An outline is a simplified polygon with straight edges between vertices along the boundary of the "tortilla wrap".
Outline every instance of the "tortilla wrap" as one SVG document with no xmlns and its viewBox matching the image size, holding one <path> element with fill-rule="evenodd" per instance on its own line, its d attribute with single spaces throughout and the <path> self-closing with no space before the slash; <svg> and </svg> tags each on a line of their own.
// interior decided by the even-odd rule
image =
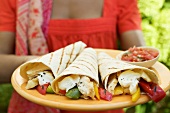
<svg viewBox="0 0 170 113">
<path fill-rule="evenodd" d="M 124 71 L 129 70 L 130 70 L 129 73 L 132 70 L 141 70 L 145 72 L 151 80 L 152 82 L 158 84 L 158 78 L 155 72 L 147 68 L 134 65 L 123 62 L 124 61 L 117 60 L 113 58 L 107 54 L 103 52 L 100 52 L 98 55 L 98 56 L 99 72 L 101 77 L 102 83 L 103 83 L 106 90 L 108 90 L 108 82 L 109 82 L 111 78 L 112 80 L 114 75 L 119 74 Z"/>
<path fill-rule="evenodd" d="M 86 46 L 87 45 L 80 41 L 73 44 L 71 44 L 65 47 L 50 53 L 42 56 L 38 58 L 25 63 L 20 67 L 20 75 L 27 80 L 29 80 L 36 77 L 35 76 L 35 75 L 40 72 L 47 70 L 50 70 L 55 78 L 69 65 L 75 60 L 75 59 L 82 51 Z"/>
<path fill-rule="evenodd" d="M 77 83 L 76 83 L 75 81 L 74 86 L 70 87 L 71 86 L 69 85 L 70 89 L 76 85 L 77 84 L 79 84 L 80 81 L 83 76 L 88 77 L 90 81 L 87 83 L 90 84 L 90 82 L 94 82 L 98 85 L 99 85 L 98 70 L 97 55 L 96 51 L 92 48 L 85 48 L 81 53 L 75 60 L 75 61 L 71 62 L 73 63 L 69 65 L 60 75 L 56 77 L 54 81 L 52 83 L 52 87 L 55 93 L 58 94 L 59 94 L 59 83 L 65 78 L 69 76 L 79 77 Z M 68 91 L 67 87 L 66 89 L 67 91 Z M 90 95 L 86 95 L 86 97 L 88 96 Z M 70 84 L 68 83 L 65 85 Z M 95 95 L 93 95 L 92 98 L 94 98 L 93 96 Z M 64 90 L 65 90 L 65 89 L 61 89 Z"/>
</svg>

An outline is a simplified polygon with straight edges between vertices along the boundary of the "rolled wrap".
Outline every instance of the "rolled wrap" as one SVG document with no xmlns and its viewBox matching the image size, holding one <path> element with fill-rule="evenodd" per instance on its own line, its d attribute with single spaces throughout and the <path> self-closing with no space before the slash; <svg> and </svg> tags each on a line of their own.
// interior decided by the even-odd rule
<svg viewBox="0 0 170 113">
<path fill-rule="evenodd" d="M 152 82 L 158 84 L 158 78 L 155 72 L 154 71 L 147 68 L 134 65 L 129 64 L 119 60 L 117 60 L 113 58 L 107 54 L 103 52 L 100 52 L 98 55 L 98 56 L 99 72 L 101 77 L 102 83 L 103 83 L 106 90 L 108 90 L 108 83 L 110 80 L 111 79 L 115 78 L 110 76 L 116 76 L 116 74 L 121 74 L 118 72 L 122 72 L 128 70 L 134 70 L 134 69 L 138 70 L 142 70 L 148 75 Z"/>
<path fill-rule="evenodd" d="M 85 87 L 87 85 L 91 83 L 89 82 L 96 83 L 98 87 L 99 84 L 98 71 L 97 54 L 95 50 L 91 48 L 85 48 L 82 52 L 75 60 L 75 61 L 71 62 L 73 63 L 69 65 L 60 75 L 55 78 L 55 79 L 52 83 L 52 87 L 56 94 L 59 94 L 59 89 L 60 91 L 58 84 L 66 77 L 70 76 L 74 76 L 74 78 L 78 78 L 73 80 L 77 80 L 79 81 L 72 84 L 74 84 L 73 86 L 80 83 L 80 78 L 84 76 L 89 78 L 90 80 L 87 84 L 85 83 Z M 92 85 L 92 89 L 93 91 L 90 93 L 93 95 L 87 94 L 83 94 L 85 95 L 84 98 L 88 98 L 89 95 L 93 100 L 94 98 L 95 93 L 94 93 L 93 87 Z M 64 83 L 69 86 L 67 87 L 73 88 L 70 85 L 71 83 L 68 85 L 69 84 Z M 61 89 L 63 90 L 67 90 L 67 88 L 65 89 Z M 86 81 L 82 81 L 84 82 Z M 83 93 L 82 91 L 81 93 Z M 90 86 L 89 87 L 90 89 Z"/>
<path fill-rule="evenodd" d="M 75 59 L 82 51 L 86 46 L 86 44 L 80 41 L 77 42 L 69 45 L 65 47 L 50 53 L 39 57 L 39 58 L 32 60 L 23 64 L 20 68 L 20 75 L 27 80 L 29 80 L 36 77 L 35 76 L 35 75 L 40 72 L 47 70 L 50 70 L 55 78 L 67 67 L 72 63 Z M 26 88 L 29 89 L 29 87 Z"/>
</svg>

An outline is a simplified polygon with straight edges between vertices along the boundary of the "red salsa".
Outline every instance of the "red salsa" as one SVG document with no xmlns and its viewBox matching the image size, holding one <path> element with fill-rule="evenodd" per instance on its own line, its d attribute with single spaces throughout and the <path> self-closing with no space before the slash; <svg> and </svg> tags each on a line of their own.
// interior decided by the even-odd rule
<svg viewBox="0 0 170 113">
<path fill-rule="evenodd" d="M 127 52 L 123 54 L 121 60 L 133 62 L 140 62 L 144 61 L 151 60 L 157 57 L 159 53 L 158 52 L 158 51 L 147 48 L 133 47 L 131 48 L 129 48 Z"/>
</svg>

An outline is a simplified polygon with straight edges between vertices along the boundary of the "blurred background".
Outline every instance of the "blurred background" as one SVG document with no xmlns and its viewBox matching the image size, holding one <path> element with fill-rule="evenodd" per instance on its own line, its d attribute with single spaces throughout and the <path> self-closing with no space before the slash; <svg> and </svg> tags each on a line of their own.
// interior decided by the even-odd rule
<svg viewBox="0 0 170 113">
<path fill-rule="evenodd" d="M 160 50 L 161 54 L 159 61 L 163 63 L 165 65 L 170 69 L 170 0 L 138 0 L 138 6 L 141 14 L 142 20 L 142 28 L 145 39 L 148 46 L 152 46 L 157 48 Z M 157 103 L 155 103 L 151 101 L 147 103 L 133 107 L 129 108 L 125 108 L 126 113 L 170 113 L 170 94 L 168 90 L 167 95 L 164 99 Z M 166 78 L 169 79 L 170 79 L 170 78 Z"/>
<path fill-rule="evenodd" d="M 142 26 L 143 34 L 145 38 L 147 45 L 155 47 L 159 49 L 161 53 L 159 60 L 161 62 L 165 65 L 170 69 L 170 0 L 138 0 L 138 6 L 141 14 L 142 20 Z M 155 103 L 151 101 L 147 103 L 140 105 L 134 106 L 136 107 L 125 108 L 123 109 L 127 112 L 125 113 L 170 113 L 170 94 L 168 90 L 166 97 L 158 103 Z M 0 113 L 7 113 L 7 109 L 10 97 L 12 93 L 13 89 L 11 85 L 12 84 L 0 84 Z"/>
</svg>

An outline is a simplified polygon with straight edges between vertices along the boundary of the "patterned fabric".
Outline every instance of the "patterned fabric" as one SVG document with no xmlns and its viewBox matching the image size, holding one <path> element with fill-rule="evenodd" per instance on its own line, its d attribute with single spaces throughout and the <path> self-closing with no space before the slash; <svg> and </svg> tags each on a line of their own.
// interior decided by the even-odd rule
<svg viewBox="0 0 170 113">
<path fill-rule="evenodd" d="M 8 113 L 60 113 L 60 110 L 48 107 L 43 106 L 33 103 L 29 101 L 24 98 L 21 97 L 18 93 L 14 91 L 12 95 L 12 97 L 10 101 L 10 104 L 8 108 Z"/>
<path fill-rule="evenodd" d="M 45 35 L 47 29 L 47 25 L 50 18 L 51 8 L 52 4 L 52 0 L 18 0 L 17 3 L 18 10 L 17 11 L 17 18 L 16 37 L 16 54 L 19 55 L 28 55 L 29 53 L 33 55 L 41 55 L 49 52 L 48 51 L 48 50 L 46 42 Z M 47 107 L 36 104 L 29 101 L 21 97 L 18 93 L 14 91 L 11 98 L 8 110 L 8 113 L 59 113 L 61 112 L 57 109 Z M 29 51 L 28 49 L 29 47 Z"/>
<path fill-rule="evenodd" d="M 19 55 L 25 55 L 29 54 L 36 55 L 41 55 L 47 53 L 48 53 L 48 49 L 47 44 L 45 39 L 45 35 L 47 28 L 47 24 L 50 18 L 51 12 L 52 0 L 36 0 L 36 3 L 35 0 L 18 0 L 17 3 L 17 18 L 16 37 L 16 54 Z"/>
</svg>

